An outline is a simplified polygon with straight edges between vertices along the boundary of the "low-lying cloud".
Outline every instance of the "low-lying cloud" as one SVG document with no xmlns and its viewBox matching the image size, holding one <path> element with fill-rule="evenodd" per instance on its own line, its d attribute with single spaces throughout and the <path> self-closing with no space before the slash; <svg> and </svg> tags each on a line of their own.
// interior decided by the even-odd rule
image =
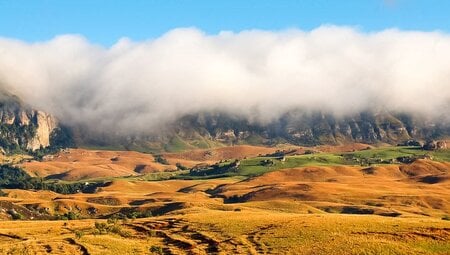
<svg viewBox="0 0 450 255">
<path fill-rule="evenodd" d="M 243 31 L 238 33 L 222 32 L 216 35 L 208 35 L 195 28 L 175 29 L 155 39 L 138 42 L 122 39 L 109 48 L 93 44 L 79 35 L 63 35 L 46 42 L 29 43 L 7 38 L 0 38 L 0 85 L 15 94 L 33 106 L 52 113 L 64 122 L 73 125 L 88 125 L 97 129 L 130 132 L 150 131 L 154 128 L 187 114 L 205 111 L 221 111 L 242 116 L 254 121 L 268 122 L 275 119 L 283 113 L 292 109 L 319 110 L 344 115 L 370 109 L 411 112 L 435 116 L 443 115 L 450 110 L 450 35 L 442 32 L 411 32 L 392 29 L 374 33 L 364 33 L 349 27 L 323 26 L 311 31 L 289 30 L 275 32 L 256 30 Z"/>
</svg>

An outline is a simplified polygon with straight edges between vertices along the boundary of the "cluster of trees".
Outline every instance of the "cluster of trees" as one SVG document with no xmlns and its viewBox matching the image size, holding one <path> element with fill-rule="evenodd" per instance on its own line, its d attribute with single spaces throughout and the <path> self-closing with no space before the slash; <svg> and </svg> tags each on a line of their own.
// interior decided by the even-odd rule
<svg viewBox="0 0 450 255">
<path fill-rule="evenodd" d="M 111 221 L 124 220 L 140 218 L 146 218 L 154 216 L 151 210 L 140 211 L 132 210 L 122 210 L 121 212 L 115 213 L 109 216 L 108 220 Z"/>
<path fill-rule="evenodd" d="M 234 173 L 238 171 L 238 168 L 240 164 L 240 160 L 236 160 L 228 164 L 219 164 L 217 163 L 211 166 L 208 166 L 204 168 L 192 168 L 189 173 L 190 176 L 206 176 L 217 175 L 221 175 L 229 173 Z"/>
<path fill-rule="evenodd" d="M 169 165 L 171 164 L 167 161 L 166 157 L 165 159 L 162 155 L 156 155 L 154 156 L 155 162 L 165 165 Z"/>
<path fill-rule="evenodd" d="M 80 215 L 75 212 L 70 211 L 66 213 L 65 213 L 62 215 L 55 215 L 57 220 L 74 220 L 82 218 L 80 216 Z"/>
<path fill-rule="evenodd" d="M 72 183 L 63 183 L 52 181 L 53 182 L 47 181 L 41 178 L 32 177 L 26 173 L 26 172 L 19 168 L 8 165 L 0 165 L 0 188 L 17 189 L 23 189 L 46 190 L 50 190 L 62 194 L 71 194 L 81 192 L 89 193 L 93 193 L 97 187 L 104 186 L 105 183 L 96 182 L 90 183 L 84 183 L 80 182 Z"/>
</svg>

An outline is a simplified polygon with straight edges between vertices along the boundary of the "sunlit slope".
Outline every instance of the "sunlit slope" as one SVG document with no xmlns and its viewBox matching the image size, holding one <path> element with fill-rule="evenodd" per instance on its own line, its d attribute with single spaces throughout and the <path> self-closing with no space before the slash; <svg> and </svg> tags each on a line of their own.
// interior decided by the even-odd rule
<svg viewBox="0 0 450 255">
<path fill-rule="evenodd" d="M 450 249 L 450 222 L 434 219 L 412 218 L 400 219 L 366 215 L 362 216 L 327 214 L 322 215 L 250 211 L 218 211 L 204 210 L 198 213 L 167 217 L 158 217 L 108 223 L 98 220 L 68 221 L 50 221 L 0 222 L 0 253 L 5 254 L 163 254 L 370 254 L 447 254 Z"/>
</svg>

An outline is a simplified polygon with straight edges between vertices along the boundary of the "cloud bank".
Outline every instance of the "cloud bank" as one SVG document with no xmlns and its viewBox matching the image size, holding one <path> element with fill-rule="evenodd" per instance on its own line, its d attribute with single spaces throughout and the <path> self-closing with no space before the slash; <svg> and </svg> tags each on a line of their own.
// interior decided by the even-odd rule
<svg viewBox="0 0 450 255">
<path fill-rule="evenodd" d="M 86 125 L 99 129 L 120 132 L 142 132 L 149 131 L 184 115 L 204 111 L 220 111 L 245 117 L 252 121 L 268 122 L 275 119 L 283 113 L 292 109 L 319 110 L 341 115 L 351 114 L 370 109 L 410 112 L 432 116 L 440 116 L 450 110 L 450 35 L 442 32 L 411 32 L 392 29 L 374 33 L 364 33 L 349 27 L 323 26 L 311 31 L 289 30 L 275 32 L 255 30 L 243 31 L 238 33 L 222 32 L 216 35 L 208 35 L 195 28 L 183 28 L 170 31 L 158 38 L 140 42 L 134 42 L 124 38 L 109 48 L 93 44 L 79 35 L 63 35 L 46 42 L 28 43 L 7 38 L 0 38 L 0 86 L 14 93 L 35 107 L 51 112 L 64 122 L 71 125 Z"/>
</svg>

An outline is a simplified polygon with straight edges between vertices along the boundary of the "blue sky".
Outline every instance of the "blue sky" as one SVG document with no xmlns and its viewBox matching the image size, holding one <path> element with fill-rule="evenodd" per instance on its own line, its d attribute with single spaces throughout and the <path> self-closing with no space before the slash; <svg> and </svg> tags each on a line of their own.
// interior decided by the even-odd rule
<svg viewBox="0 0 450 255">
<path fill-rule="evenodd" d="M 364 31 L 376 31 L 394 27 L 398 29 L 431 31 L 435 30 L 450 31 L 450 1 L 444 0 L 335 0 L 299 0 L 295 1 L 285 0 L 229 0 L 223 1 L 161 0 L 36 0 L 0 0 L 0 37 L 15 38 L 26 41 L 44 41 L 60 34 L 81 34 L 93 42 L 109 46 L 123 36 L 139 41 L 157 37 L 171 29 L 179 27 L 197 27 L 212 35 L 222 30 L 240 31 L 250 29 L 279 30 L 289 28 L 309 30 L 324 24 L 346 25 L 355 26 Z"/>
</svg>

